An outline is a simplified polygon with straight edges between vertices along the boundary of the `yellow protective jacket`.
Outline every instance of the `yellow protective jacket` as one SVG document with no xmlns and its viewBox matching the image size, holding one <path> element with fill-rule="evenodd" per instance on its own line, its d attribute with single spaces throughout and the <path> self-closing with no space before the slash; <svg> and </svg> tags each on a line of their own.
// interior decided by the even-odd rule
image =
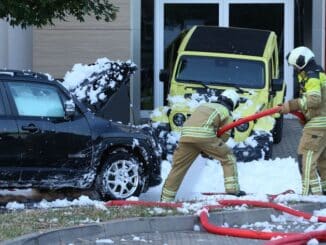
<svg viewBox="0 0 326 245">
<path fill-rule="evenodd" d="M 199 105 L 185 123 L 181 131 L 181 135 L 180 142 L 195 142 L 204 141 L 211 138 L 216 137 L 216 133 L 219 128 L 233 121 L 229 111 L 224 105 L 217 103 L 206 103 Z M 230 135 L 229 131 L 224 134 L 221 137 L 223 141 L 227 141 Z"/>
<path fill-rule="evenodd" d="M 304 71 L 300 72 L 298 76 L 299 82 L 301 86 L 300 97 L 289 101 L 290 111 L 301 111 L 305 115 L 307 124 L 306 122 L 305 128 L 326 128 L 326 76 L 324 72 L 320 66 L 313 64 L 312 66 L 308 67 Z"/>
</svg>

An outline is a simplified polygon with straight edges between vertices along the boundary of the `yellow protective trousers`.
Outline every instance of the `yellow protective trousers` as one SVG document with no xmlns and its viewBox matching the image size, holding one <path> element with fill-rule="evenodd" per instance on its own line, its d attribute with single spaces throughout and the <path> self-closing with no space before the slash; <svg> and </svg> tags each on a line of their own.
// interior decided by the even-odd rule
<svg viewBox="0 0 326 245">
<path fill-rule="evenodd" d="M 299 144 L 298 152 L 302 157 L 302 194 L 305 195 L 313 194 L 314 195 L 321 195 L 322 191 L 326 192 L 326 130 L 323 128 L 305 128 Z"/>
<path fill-rule="evenodd" d="M 214 137 L 209 139 L 199 140 L 195 142 L 179 142 L 179 145 L 175 151 L 173 157 L 173 163 L 172 168 L 164 184 L 161 196 L 161 201 L 174 201 L 175 197 L 180 186 L 186 173 L 193 162 L 201 152 L 216 159 L 220 161 L 223 169 L 224 175 L 224 183 L 226 192 L 235 193 L 239 191 L 238 175 L 236 161 L 235 157 L 227 145 L 219 138 Z"/>
</svg>

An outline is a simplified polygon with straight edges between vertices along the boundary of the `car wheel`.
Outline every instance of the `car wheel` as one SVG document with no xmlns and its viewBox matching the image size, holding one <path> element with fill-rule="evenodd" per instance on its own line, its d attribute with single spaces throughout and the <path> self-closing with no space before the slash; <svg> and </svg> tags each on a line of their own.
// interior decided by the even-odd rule
<svg viewBox="0 0 326 245">
<path fill-rule="evenodd" d="M 264 160 L 268 160 L 272 159 L 273 151 L 273 144 L 272 143 L 264 145 L 263 149 L 262 149 L 264 152 Z"/>
<path fill-rule="evenodd" d="M 280 116 L 280 117 L 276 119 L 275 125 L 272 133 L 273 135 L 273 143 L 276 144 L 280 143 L 282 138 L 283 128 L 283 115 Z"/>
<path fill-rule="evenodd" d="M 258 134 L 253 138 L 257 141 L 257 145 L 256 149 L 260 151 L 260 152 L 261 153 L 256 155 L 260 155 L 259 159 L 263 158 L 264 160 L 268 160 L 272 158 L 273 148 L 273 142 L 272 135 L 269 133 L 264 132 L 260 132 L 260 134 Z"/>
<path fill-rule="evenodd" d="M 132 156 L 127 152 L 117 152 L 117 153 L 110 155 L 106 160 L 104 164 L 100 173 L 97 178 L 97 188 L 99 192 L 104 199 L 124 199 L 128 198 L 132 196 L 138 196 L 142 192 L 145 180 L 143 176 L 143 169 L 140 162 L 136 157 Z"/>
</svg>

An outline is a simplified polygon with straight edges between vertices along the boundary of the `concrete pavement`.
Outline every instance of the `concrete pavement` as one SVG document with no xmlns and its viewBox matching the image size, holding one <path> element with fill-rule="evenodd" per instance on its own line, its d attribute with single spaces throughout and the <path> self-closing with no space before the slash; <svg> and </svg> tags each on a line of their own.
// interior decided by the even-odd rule
<svg viewBox="0 0 326 245">
<path fill-rule="evenodd" d="M 230 244 L 234 245 L 241 244 L 245 245 L 254 244 L 263 244 L 267 242 L 263 240 L 246 239 L 223 236 L 207 233 L 200 224 L 197 216 L 168 216 L 166 217 L 134 218 L 122 220 L 115 220 L 103 223 L 75 227 L 41 233 L 36 233 L 23 236 L 13 240 L 2 243 L 4 245 L 18 245 L 63 244 L 116 244 L 131 245 L 140 244 L 171 245 L 214 244 L 225 245 Z M 250 224 L 257 222 L 269 221 L 276 226 L 281 225 L 271 221 L 271 215 L 280 215 L 280 213 L 272 209 L 262 208 L 255 208 L 244 211 L 236 210 L 210 213 L 209 219 L 211 223 L 218 225 L 227 224 L 231 226 L 237 225 Z M 307 212 L 326 208 L 326 204 L 313 203 L 299 204 L 292 206 L 293 208 Z M 293 222 L 292 224 L 285 226 L 288 231 L 302 231 L 308 228 L 312 224 L 308 224 L 298 227 L 297 223 Z"/>
</svg>

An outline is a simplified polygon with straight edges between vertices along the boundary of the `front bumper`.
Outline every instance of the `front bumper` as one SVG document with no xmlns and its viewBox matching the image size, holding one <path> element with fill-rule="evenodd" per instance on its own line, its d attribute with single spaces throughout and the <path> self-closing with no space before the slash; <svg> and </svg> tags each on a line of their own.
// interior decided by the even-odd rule
<svg viewBox="0 0 326 245">
<path fill-rule="evenodd" d="M 149 178 L 149 187 L 151 187 L 159 185 L 162 183 L 162 176 L 161 178 L 160 174 L 152 174 Z"/>
</svg>

